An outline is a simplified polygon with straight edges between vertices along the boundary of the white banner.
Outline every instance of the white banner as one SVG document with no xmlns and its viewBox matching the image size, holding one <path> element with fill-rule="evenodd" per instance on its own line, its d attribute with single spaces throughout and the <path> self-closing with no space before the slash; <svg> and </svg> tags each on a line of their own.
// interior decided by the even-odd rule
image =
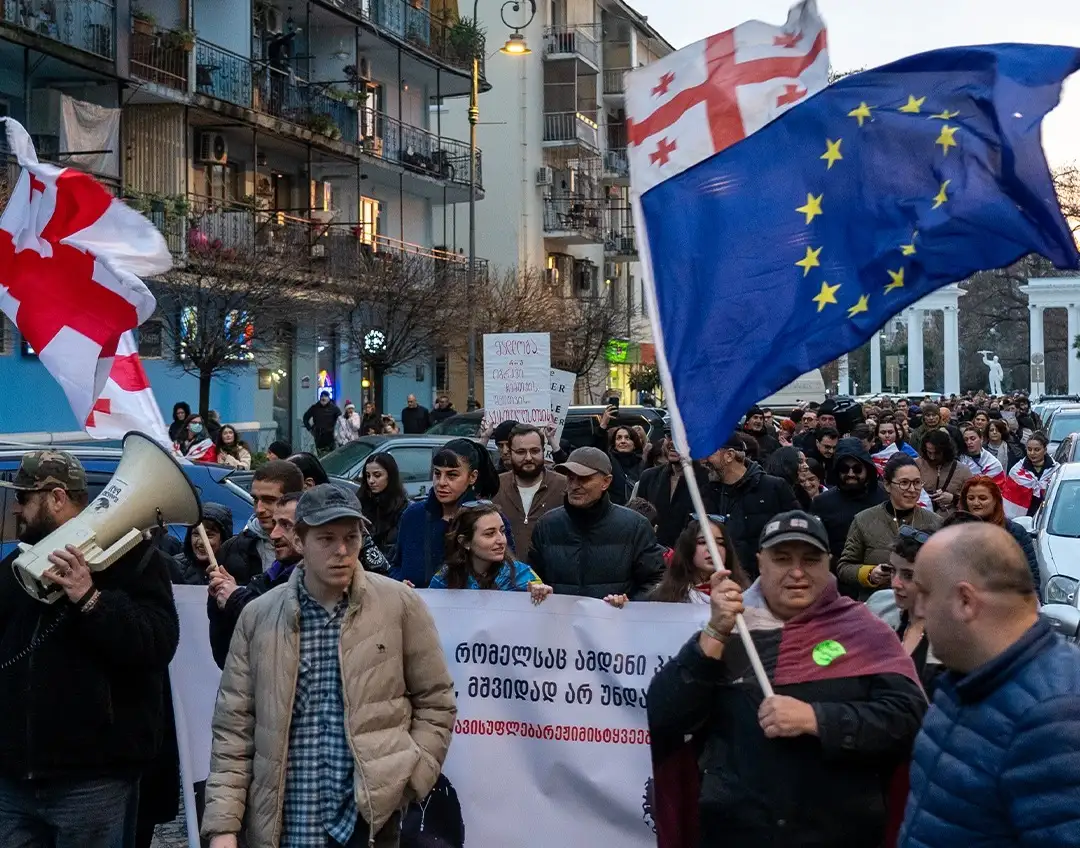
<svg viewBox="0 0 1080 848">
<path fill-rule="evenodd" d="M 558 447 L 566 420 L 569 406 L 571 404 L 573 392 L 577 377 L 574 373 L 552 368 L 550 372 L 550 407 L 556 430 L 553 439 L 554 447 Z"/>
<path fill-rule="evenodd" d="M 709 608 L 702 605 L 631 603 L 621 611 L 596 600 L 553 595 L 537 608 L 523 592 L 427 590 L 420 592 L 434 615 L 457 691 L 458 717 L 444 772 L 461 803 L 467 847 L 510 846 L 517 848 L 549 848 L 554 845 L 609 845 L 624 848 L 655 848 L 645 789 L 651 772 L 644 696 L 654 672 L 701 626 Z M 206 779 L 209 769 L 210 726 L 219 673 L 208 648 L 205 587 L 177 586 L 175 590 L 181 621 L 181 644 L 171 670 L 186 799 L 193 782 Z"/>
<path fill-rule="evenodd" d="M 503 333 L 483 335 L 484 381 L 484 407 L 488 421 L 493 426 L 507 420 L 543 427 L 552 422 L 549 381 L 550 375 L 550 336 L 546 333 Z"/>
</svg>

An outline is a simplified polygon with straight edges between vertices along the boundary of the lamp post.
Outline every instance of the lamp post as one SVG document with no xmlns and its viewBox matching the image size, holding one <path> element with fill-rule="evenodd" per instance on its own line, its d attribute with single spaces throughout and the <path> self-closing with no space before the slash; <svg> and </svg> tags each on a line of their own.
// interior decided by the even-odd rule
<svg viewBox="0 0 1080 848">
<path fill-rule="evenodd" d="M 471 307 L 475 278 L 476 254 L 476 219 L 477 127 L 479 116 L 479 56 L 475 49 L 472 61 L 470 94 L 468 117 L 470 126 L 469 147 L 469 240 L 466 285 L 469 305 L 468 358 L 468 388 L 467 411 L 477 409 L 475 387 L 476 349 L 476 312 Z M 504 24 L 513 30 L 500 52 L 508 55 L 519 56 L 531 53 L 522 30 L 528 27 L 534 18 L 537 10 L 536 0 L 506 0 L 500 10 L 500 16 Z M 507 21 L 505 16 L 508 6 L 514 14 L 519 12 L 526 3 L 529 7 L 525 21 L 518 27 Z M 474 0 L 473 23 L 478 29 L 478 0 Z"/>
</svg>

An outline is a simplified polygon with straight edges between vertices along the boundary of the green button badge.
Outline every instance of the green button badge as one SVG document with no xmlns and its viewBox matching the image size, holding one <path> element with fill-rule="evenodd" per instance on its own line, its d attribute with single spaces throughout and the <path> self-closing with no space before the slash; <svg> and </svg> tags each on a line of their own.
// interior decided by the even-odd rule
<svg viewBox="0 0 1080 848">
<path fill-rule="evenodd" d="M 846 653 L 844 646 L 835 640 L 826 640 L 817 644 L 812 651 L 812 657 L 814 662 L 820 666 L 827 666 Z"/>
</svg>

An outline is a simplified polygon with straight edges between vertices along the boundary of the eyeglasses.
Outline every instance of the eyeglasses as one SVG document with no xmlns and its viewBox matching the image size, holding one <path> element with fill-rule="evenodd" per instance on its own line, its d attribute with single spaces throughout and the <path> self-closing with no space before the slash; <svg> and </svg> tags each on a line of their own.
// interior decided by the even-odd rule
<svg viewBox="0 0 1080 848">
<path fill-rule="evenodd" d="M 518 458 L 524 458 L 528 456 L 543 456 L 543 448 L 537 448 L 535 449 L 514 449 L 510 451 L 512 455 Z"/>
<path fill-rule="evenodd" d="M 719 524 L 725 524 L 728 517 L 716 514 L 706 514 L 706 520 Z M 703 523 L 697 512 L 690 513 L 690 518 L 700 522 L 698 523 Z"/>
<path fill-rule="evenodd" d="M 898 535 L 902 538 L 914 541 L 921 546 L 930 540 L 930 534 L 916 529 L 909 525 L 901 525 Z"/>
<path fill-rule="evenodd" d="M 860 469 L 866 468 L 860 464 L 842 464 L 837 467 L 837 473 L 840 475 L 845 475 L 850 474 L 858 476 L 860 472 Z"/>
<path fill-rule="evenodd" d="M 921 481 L 901 481 L 895 480 L 889 483 L 902 491 L 916 491 L 922 486 Z"/>
<path fill-rule="evenodd" d="M 467 509 L 494 506 L 494 501 L 487 499 L 478 499 L 476 500 L 465 501 L 460 504 L 460 508 L 465 508 Z"/>
</svg>

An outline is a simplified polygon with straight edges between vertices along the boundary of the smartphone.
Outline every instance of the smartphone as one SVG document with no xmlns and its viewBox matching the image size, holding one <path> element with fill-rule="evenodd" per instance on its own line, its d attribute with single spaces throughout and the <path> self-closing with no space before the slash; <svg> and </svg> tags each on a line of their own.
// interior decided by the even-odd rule
<svg viewBox="0 0 1080 848">
<path fill-rule="evenodd" d="M 608 398 L 608 405 L 614 408 L 615 411 L 618 411 L 620 406 L 620 399 L 618 395 L 613 395 Z"/>
</svg>

